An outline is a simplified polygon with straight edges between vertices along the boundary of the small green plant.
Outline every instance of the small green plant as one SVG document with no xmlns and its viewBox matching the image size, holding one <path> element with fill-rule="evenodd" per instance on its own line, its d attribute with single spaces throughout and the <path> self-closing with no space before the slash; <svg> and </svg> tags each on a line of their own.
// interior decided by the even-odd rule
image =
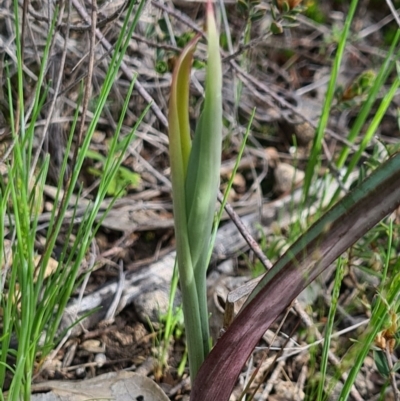
<svg viewBox="0 0 400 401">
<path fill-rule="evenodd" d="M 364 101 L 370 90 L 376 77 L 375 71 L 368 70 L 359 75 L 354 79 L 345 87 L 340 86 L 336 89 L 335 96 L 339 107 L 339 104 L 341 108 L 350 108 L 359 105 L 363 101 Z"/>
<path fill-rule="evenodd" d="M 174 216 L 177 247 L 177 259 L 182 296 L 191 379 L 194 379 L 201 364 L 209 351 L 209 336 L 206 285 L 206 273 L 208 265 L 208 258 L 215 207 L 217 196 L 221 158 L 222 134 L 222 72 L 219 48 L 219 38 L 215 22 L 212 3 L 207 2 L 207 24 L 208 56 L 204 107 L 197 126 L 195 136 L 192 144 L 190 133 L 188 108 L 189 102 L 189 80 L 194 49 L 201 36 L 196 36 L 185 48 L 175 66 L 171 91 L 169 111 L 169 137 Z"/>
<path fill-rule="evenodd" d="M 393 366 L 392 356 L 395 352 L 396 348 L 398 348 L 400 336 L 400 329 L 399 325 L 400 321 L 400 302 L 398 298 L 390 305 L 387 300 L 383 295 L 378 293 L 373 303 L 372 307 L 376 307 L 377 301 L 379 299 L 385 308 L 385 314 L 381 329 L 377 334 L 374 340 L 374 359 L 379 373 L 386 379 L 394 379 L 395 372 L 400 369 L 400 363 L 396 362 Z M 394 386 L 395 392 L 398 386 Z M 391 225 L 391 229 L 393 229 L 393 225 Z"/>
<path fill-rule="evenodd" d="M 159 340 L 160 346 L 159 364 L 160 372 L 160 377 L 166 368 L 168 368 L 168 362 L 169 350 L 172 338 L 175 338 L 174 334 L 176 331 L 180 332 L 184 323 L 182 319 L 183 315 L 182 308 L 177 308 L 175 305 L 176 292 L 178 284 L 178 274 L 176 260 L 175 262 L 172 279 L 171 281 L 169 299 L 167 313 L 163 316 L 160 317 L 162 326 L 163 327 L 162 336 Z"/>
<path fill-rule="evenodd" d="M 120 197 L 126 194 L 127 190 L 136 188 L 141 182 L 140 175 L 121 165 L 116 172 L 115 177 L 111 180 L 108 188 L 107 189 L 107 196 L 117 197 L 116 196 Z M 87 171 L 96 177 L 101 177 L 104 173 L 104 166 L 107 160 L 107 158 L 102 155 L 98 152 L 89 149 L 87 152 L 86 157 L 93 160 L 101 162 L 101 167 L 89 167 Z"/>
<path fill-rule="evenodd" d="M 289 28 L 295 26 L 297 22 L 296 16 L 305 9 L 301 6 L 302 0 L 274 0 L 271 8 L 271 12 L 273 21 L 270 27 L 271 32 L 275 35 L 282 34 L 285 28 Z"/>
</svg>

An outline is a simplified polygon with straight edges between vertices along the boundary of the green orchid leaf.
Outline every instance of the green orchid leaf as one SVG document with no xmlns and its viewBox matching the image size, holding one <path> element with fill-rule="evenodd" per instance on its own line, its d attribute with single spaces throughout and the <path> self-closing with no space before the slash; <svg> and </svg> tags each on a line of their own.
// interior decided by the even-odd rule
<svg viewBox="0 0 400 401">
<path fill-rule="evenodd" d="M 196 36 L 183 51 L 176 63 L 172 80 L 169 107 L 169 147 L 173 201 L 173 205 L 179 274 L 181 288 L 187 340 L 188 344 L 189 361 L 191 377 L 195 376 L 204 358 L 204 353 L 200 317 L 200 311 L 187 230 L 187 219 L 185 193 L 185 182 L 191 146 L 188 105 L 189 101 L 189 84 L 192 60 L 196 44 L 200 37 Z"/>
<path fill-rule="evenodd" d="M 203 335 L 203 344 L 205 356 L 209 353 L 209 340 L 208 317 L 206 293 L 206 277 L 208 258 L 208 254 L 219 185 L 220 175 L 222 144 L 222 71 L 219 47 L 219 37 L 213 13 L 212 4 L 208 4 L 207 13 L 207 28 L 208 50 L 205 96 L 204 107 L 198 123 L 192 146 L 187 173 L 185 189 L 186 193 L 186 206 L 188 221 L 188 236 L 197 289 L 197 294 L 199 298 L 201 323 Z"/>
<path fill-rule="evenodd" d="M 194 379 L 201 364 L 209 351 L 209 336 L 206 285 L 206 276 L 208 255 L 218 189 L 221 160 L 222 132 L 222 77 L 219 47 L 219 38 L 211 2 L 209 2 L 207 8 L 207 33 L 208 51 L 204 107 L 197 126 L 193 142 L 191 144 L 189 121 L 189 89 L 190 75 L 195 47 L 200 37 L 199 35 L 192 39 L 184 49 L 175 66 L 173 75 L 169 108 L 169 142 L 175 228 L 178 266 L 182 295 L 191 378 Z"/>
</svg>

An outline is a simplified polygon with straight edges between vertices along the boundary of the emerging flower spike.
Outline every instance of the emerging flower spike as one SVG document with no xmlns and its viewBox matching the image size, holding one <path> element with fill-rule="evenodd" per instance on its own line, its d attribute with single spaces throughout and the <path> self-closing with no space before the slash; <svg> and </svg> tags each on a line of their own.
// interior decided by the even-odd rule
<svg viewBox="0 0 400 401">
<path fill-rule="evenodd" d="M 216 25 L 212 4 L 210 0 L 207 4 L 207 33 L 208 51 L 204 106 L 196 128 L 193 143 L 191 142 L 188 112 L 190 72 L 195 47 L 201 36 L 196 36 L 185 48 L 176 63 L 173 75 L 169 108 L 169 142 L 174 215 L 178 265 L 183 302 L 183 307 L 189 356 L 190 373 L 193 381 L 201 364 L 209 351 L 209 334 L 206 292 L 206 276 L 211 234 L 217 197 L 221 159 L 222 133 L 222 72 L 219 48 L 219 36 Z"/>
</svg>

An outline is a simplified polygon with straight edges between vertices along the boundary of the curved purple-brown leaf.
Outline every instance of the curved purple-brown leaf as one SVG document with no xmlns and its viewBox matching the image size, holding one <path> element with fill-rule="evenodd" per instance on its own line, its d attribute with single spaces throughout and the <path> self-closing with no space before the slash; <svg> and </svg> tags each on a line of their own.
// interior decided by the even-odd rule
<svg viewBox="0 0 400 401">
<path fill-rule="evenodd" d="M 190 401 L 227 401 L 243 366 L 261 337 L 270 326 L 300 292 L 338 257 L 355 242 L 376 224 L 400 205 L 400 154 L 396 154 L 382 165 L 361 184 L 345 197 L 312 226 L 306 233 L 297 240 L 270 271 L 263 277 L 251 296 L 251 300 L 238 316 L 210 353 L 201 367 L 194 383 Z"/>
</svg>

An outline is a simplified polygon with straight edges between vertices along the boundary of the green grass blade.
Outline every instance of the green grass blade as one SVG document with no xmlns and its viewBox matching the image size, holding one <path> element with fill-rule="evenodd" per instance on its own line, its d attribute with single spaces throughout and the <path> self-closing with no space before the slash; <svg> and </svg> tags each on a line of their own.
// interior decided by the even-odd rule
<svg viewBox="0 0 400 401">
<path fill-rule="evenodd" d="M 349 352 L 345 359 L 351 368 L 348 376 L 340 394 L 339 401 L 343 401 L 348 399 L 352 387 L 367 355 L 377 335 L 382 329 L 382 327 L 387 320 L 388 314 L 387 305 L 395 305 L 399 302 L 400 286 L 400 273 L 394 274 L 390 282 L 383 281 L 379 291 L 381 295 L 372 311 L 370 322 L 368 328 L 359 340 Z M 393 235 L 393 222 L 389 224 L 387 249 L 383 277 L 385 277 L 390 264 Z M 400 267 L 400 260 L 396 264 L 393 268 L 394 273 L 399 271 Z"/>
<path fill-rule="evenodd" d="M 331 335 L 333 331 L 334 320 L 340 294 L 340 289 L 341 285 L 344 275 L 344 264 L 341 258 L 337 262 L 335 279 L 334 284 L 328 317 L 327 324 L 325 330 L 325 336 L 323 345 L 323 349 L 321 358 L 320 379 L 318 386 L 318 393 L 317 400 L 323 400 L 323 395 L 324 385 L 326 380 L 326 376 L 328 365 L 328 357 L 331 341 Z"/>
<path fill-rule="evenodd" d="M 340 67 L 344 52 L 347 39 L 349 34 L 350 28 L 356 9 L 359 0 L 352 0 L 350 6 L 339 43 L 337 48 L 336 55 L 333 65 L 329 83 L 322 112 L 314 139 L 309 161 L 308 163 L 304 180 L 303 195 L 303 202 L 305 205 L 309 194 L 312 181 L 315 175 L 315 172 L 319 170 L 320 161 L 319 161 L 325 129 L 326 129 L 330 113 L 330 110 L 334 96 L 337 78 L 339 74 Z"/>
<path fill-rule="evenodd" d="M 370 112 L 382 87 L 386 81 L 395 64 L 393 60 L 395 51 L 397 48 L 398 43 L 400 39 L 400 30 L 397 31 L 390 48 L 370 90 L 367 98 L 360 110 L 347 138 L 349 142 L 353 143 L 359 134 L 363 125 L 370 114 Z M 349 147 L 345 146 L 341 152 L 336 163 L 338 168 L 342 168 L 347 158 L 350 151 Z M 395 58 L 397 59 L 398 53 Z"/>
</svg>

